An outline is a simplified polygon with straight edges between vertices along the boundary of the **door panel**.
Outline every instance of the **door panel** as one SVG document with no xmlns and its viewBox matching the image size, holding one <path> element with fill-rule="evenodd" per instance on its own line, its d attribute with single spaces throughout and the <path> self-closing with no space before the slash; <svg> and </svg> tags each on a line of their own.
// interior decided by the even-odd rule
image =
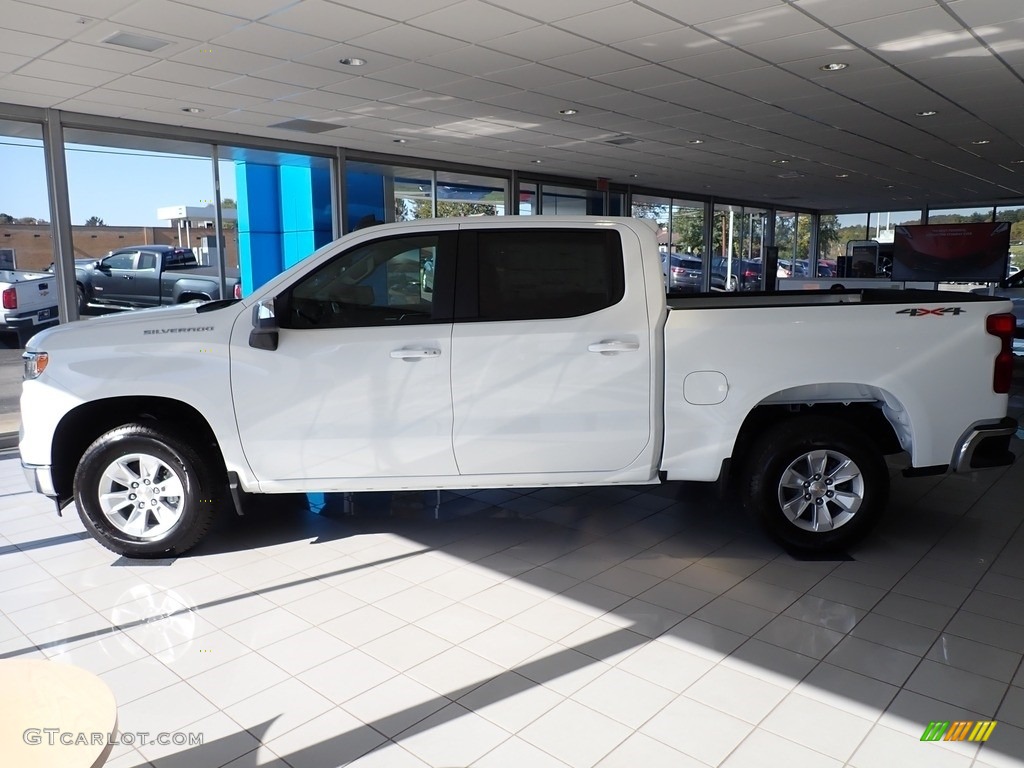
<svg viewBox="0 0 1024 768">
<path fill-rule="evenodd" d="M 505 318 L 498 321 L 456 322 L 452 339 L 452 374 L 455 452 L 461 474 L 500 474 L 546 472 L 613 471 L 631 465 L 649 444 L 652 428 L 650 416 L 652 365 L 646 305 L 638 254 L 626 281 L 618 232 L 537 230 L 481 232 L 475 246 L 460 247 L 459 307 L 474 304 L 462 294 L 467 281 L 477 288 L 478 317 Z M 472 258 L 477 255 L 476 278 L 464 280 L 461 259 Z"/>
<path fill-rule="evenodd" d="M 307 480 L 310 490 L 329 486 L 331 479 L 457 475 L 451 441 L 453 415 L 450 389 L 452 266 L 454 257 L 455 227 L 423 236 L 385 237 L 358 244 L 324 262 L 279 295 L 275 308 L 280 329 L 278 349 L 270 351 L 249 347 L 250 323 L 238 322 L 232 338 L 232 382 L 238 426 L 244 452 L 256 477 L 262 481 Z"/>
<path fill-rule="evenodd" d="M 100 300 L 122 302 L 130 301 L 131 296 L 134 289 L 134 268 L 138 252 L 134 251 L 125 251 L 112 254 L 101 260 L 101 266 L 93 271 L 91 283 L 95 297 Z"/>
</svg>

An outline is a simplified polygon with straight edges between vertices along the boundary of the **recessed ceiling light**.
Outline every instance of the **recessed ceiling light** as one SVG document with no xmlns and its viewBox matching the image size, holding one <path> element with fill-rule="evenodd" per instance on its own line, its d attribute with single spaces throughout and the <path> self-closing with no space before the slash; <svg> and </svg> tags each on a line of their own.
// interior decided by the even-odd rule
<svg viewBox="0 0 1024 768">
<path fill-rule="evenodd" d="M 849 66 L 847 63 L 839 62 L 832 62 L 821 66 L 819 69 L 826 72 L 837 71 L 845 69 Z"/>
<path fill-rule="evenodd" d="M 195 114 L 201 113 L 205 110 L 195 107 L 184 107 L 181 111 L 188 113 Z"/>
<path fill-rule="evenodd" d="M 639 174 L 638 174 L 635 173 L 630 175 L 630 178 L 634 179 L 639 178 Z"/>
<path fill-rule="evenodd" d="M 1016 159 L 1011 161 L 1012 164 L 1024 164 L 1024 159 Z"/>
<path fill-rule="evenodd" d="M 396 143 L 402 144 L 407 143 L 407 140 L 403 138 L 399 138 L 397 139 L 393 139 L 393 142 Z"/>
<path fill-rule="evenodd" d="M 845 173 L 835 174 L 835 178 L 840 178 L 840 179 L 849 177 L 849 174 Z"/>
<path fill-rule="evenodd" d="M 776 159 L 772 161 L 775 164 L 786 164 L 790 161 L 787 159 Z"/>
<path fill-rule="evenodd" d="M 537 159 L 530 161 L 535 164 L 542 164 L 543 162 L 543 160 Z"/>
<path fill-rule="evenodd" d="M 938 114 L 938 112 L 934 110 L 924 110 L 916 112 L 916 116 L 924 117 L 933 116 Z"/>
<path fill-rule="evenodd" d="M 688 143 L 693 144 L 703 144 L 704 140 L 702 139 L 696 138 L 688 141 Z"/>
<path fill-rule="evenodd" d="M 569 108 L 565 109 L 559 110 L 559 113 L 563 115 L 569 116 L 578 114 L 578 110 L 573 108 Z"/>
<path fill-rule="evenodd" d="M 991 143 L 990 140 L 984 139 L 982 140 L 975 140 L 970 143 L 973 145 L 983 145 Z"/>
<path fill-rule="evenodd" d="M 347 66 L 362 66 L 366 64 L 366 60 L 361 58 L 355 57 L 347 57 L 339 60 L 339 64 L 340 63 Z"/>
<path fill-rule="evenodd" d="M 888 189 L 892 189 L 896 188 L 896 185 L 892 184 L 888 184 L 890 185 L 885 185 L 885 188 Z"/>
</svg>

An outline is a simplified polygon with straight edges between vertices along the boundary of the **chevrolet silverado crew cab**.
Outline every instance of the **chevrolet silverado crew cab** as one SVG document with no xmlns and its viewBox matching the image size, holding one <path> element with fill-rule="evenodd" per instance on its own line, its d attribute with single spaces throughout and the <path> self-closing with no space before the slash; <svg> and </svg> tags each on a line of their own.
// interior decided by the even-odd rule
<svg viewBox="0 0 1024 768">
<path fill-rule="evenodd" d="M 116 249 L 100 260 L 83 262 L 76 260 L 76 289 L 80 315 L 87 313 L 90 307 L 106 307 L 128 309 L 224 298 L 220 294 L 220 283 L 216 268 L 199 266 L 195 253 L 191 249 L 164 245 L 141 245 Z M 239 296 L 240 283 L 236 269 L 225 275 L 227 296 Z"/>
<path fill-rule="evenodd" d="M 63 507 L 74 500 L 86 527 L 102 545 L 131 557 L 183 553 L 202 538 L 219 506 L 239 506 L 243 494 L 635 484 L 673 480 L 726 481 L 775 536 L 791 546 L 811 550 L 844 547 L 862 535 L 886 508 L 889 477 L 885 455 L 906 452 L 911 473 L 966 471 L 1011 463 L 1009 441 L 1017 425 L 1006 416 L 1012 363 L 1010 301 L 962 293 L 879 291 L 708 294 L 667 301 L 655 231 L 638 219 L 589 217 L 428 219 L 362 229 L 339 239 L 264 285 L 248 298 L 155 309 L 62 325 L 34 336 L 25 354 L 20 452 L 29 483 Z"/>
</svg>

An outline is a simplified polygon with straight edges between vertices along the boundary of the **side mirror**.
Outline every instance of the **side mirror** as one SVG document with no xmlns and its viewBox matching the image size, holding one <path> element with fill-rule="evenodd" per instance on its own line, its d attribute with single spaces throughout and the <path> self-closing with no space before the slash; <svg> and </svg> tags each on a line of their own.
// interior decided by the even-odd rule
<svg viewBox="0 0 1024 768">
<path fill-rule="evenodd" d="M 253 307 L 253 326 L 249 338 L 249 345 L 254 348 L 272 351 L 278 349 L 279 339 L 279 328 L 276 317 L 275 306 L 276 300 L 272 298 L 261 301 Z"/>
<path fill-rule="evenodd" d="M 95 269 L 102 269 L 102 262 L 101 260 L 97 260 L 93 262 L 91 266 Z"/>
</svg>

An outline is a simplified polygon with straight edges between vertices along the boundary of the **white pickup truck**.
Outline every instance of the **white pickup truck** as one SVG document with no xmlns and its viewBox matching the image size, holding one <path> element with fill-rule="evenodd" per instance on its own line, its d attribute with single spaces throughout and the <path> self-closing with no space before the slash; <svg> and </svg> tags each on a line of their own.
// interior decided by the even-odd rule
<svg viewBox="0 0 1024 768">
<path fill-rule="evenodd" d="M 26 341 L 40 329 L 58 322 L 57 294 L 55 277 L 52 273 L 21 270 L 0 270 L 0 332 L 11 332 L 17 334 L 20 345 L 24 345 Z"/>
<path fill-rule="evenodd" d="M 775 536 L 792 547 L 815 550 L 843 547 L 863 535 L 886 508 L 889 474 L 884 455 L 906 451 L 911 473 L 962 471 L 1009 464 L 1014 421 L 1006 416 L 1012 370 L 1010 301 L 961 293 L 873 291 L 701 295 L 667 302 L 655 232 L 639 219 L 589 217 L 429 219 L 357 230 L 318 251 L 247 298 L 141 311 L 61 326 L 34 336 L 25 355 L 20 452 L 29 483 L 62 506 L 74 500 L 90 533 L 111 550 L 131 556 L 170 556 L 188 550 L 205 534 L 217 507 L 240 506 L 242 493 L 327 492 L 659 483 L 660 479 L 727 482 Z"/>
</svg>

